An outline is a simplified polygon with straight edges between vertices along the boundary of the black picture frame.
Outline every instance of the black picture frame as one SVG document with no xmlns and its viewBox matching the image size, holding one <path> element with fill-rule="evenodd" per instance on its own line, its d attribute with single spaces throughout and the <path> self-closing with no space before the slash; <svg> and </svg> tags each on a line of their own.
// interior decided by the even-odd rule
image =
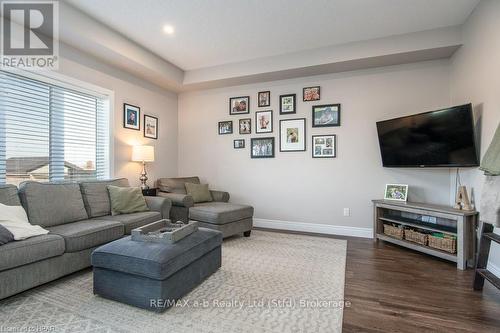
<svg viewBox="0 0 500 333">
<path fill-rule="evenodd" d="M 321 99 L 321 87 L 319 86 L 311 86 L 309 87 L 304 87 L 303 90 L 303 102 L 312 102 L 317 101 Z M 318 90 L 318 98 L 316 99 L 306 99 L 305 97 L 305 93 L 307 89 L 315 89 L 317 88 Z"/>
<path fill-rule="evenodd" d="M 273 137 L 258 137 L 256 138 L 251 138 L 250 153 L 252 159 L 269 158 L 274 158 L 275 156 L 275 138 Z M 272 155 L 263 155 L 265 156 L 254 155 L 254 142 L 258 140 L 261 141 L 270 140 L 272 144 Z"/>
<path fill-rule="evenodd" d="M 218 122 L 218 134 L 221 135 L 233 134 L 233 121 L 222 121 Z M 221 130 L 221 125 L 227 123 L 225 124 L 230 124 L 230 131 L 222 133 Z"/>
<path fill-rule="evenodd" d="M 158 139 L 158 128 L 159 122 L 158 118 L 153 116 L 147 115 L 145 113 L 144 117 L 144 121 L 143 132 L 144 137 L 152 139 Z M 154 119 L 155 123 L 155 135 L 151 135 L 151 137 L 147 132 L 147 118 Z"/>
<path fill-rule="evenodd" d="M 341 104 L 325 104 L 323 105 L 313 105 L 312 108 L 312 127 L 336 127 L 341 126 Z M 334 107 L 338 108 L 337 113 L 338 113 L 337 117 L 337 121 L 335 122 L 323 124 L 316 124 L 316 114 L 315 109 L 321 108 L 325 108 L 327 107 Z"/>
<path fill-rule="evenodd" d="M 264 110 L 260 111 L 256 111 L 255 114 L 255 134 L 264 134 L 273 133 L 274 129 L 274 123 L 273 116 L 274 118 L 273 111 L 271 110 Z M 258 121 L 259 123 L 258 115 L 261 113 L 270 113 L 270 125 L 271 129 L 268 131 L 259 131 L 258 126 Z"/>
<path fill-rule="evenodd" d="M 306 118 L 295 118 L 291 119 L 284 119 L 280 120 L 279 140 L 280 146 L 280 152 L 303 152 L 307 150 L 307 133 Z M 283 150 L 282 143 L 282 131 L 283 123 L 292 121 L 296 121 L 298 120 L 303 121 L 304 141 L 303 149 L 285 150 Z"/>
<path fill-rule="evenodd" d="M 280 115 L 295 114 L 296 112 L 297 107 L 296 104 L 296 94 L 288 94 L 284 95 L 280 95 Z M 293 99 L 293 111 L 283 111 L 283 99 L 288 97 L 292 97 Z"/>
<path fill-rule="evenodd" d="M 135 130 L 140 131 L 140 127 L 141 115 L 140 107 L 131 104 L 125 103 L 123 105 L 123 127 L 127 129 Z M 137 126 L 129 124 L 129 117 L 128 113 L 129 109 L 137 109 L 135 110 L 129 110 L 132 111 L 137 112 L 137 116 L 135 116 L 137 120 Z"/>
<path fill-rule="evenodd" d="M 238 125 L 239 129 L 239 133 L 240 135 L 244 135 L 251 134 L 252 132 L 252 119 L 250 118 L 241 118 L 243 119 L 239 119 Z M 242 132 L 242 129 L 241 125 L 243 121 L 248 121 L 249 123 L 248 131 L 246 132 Z"/>
<path fill-rule="evenodd" d="M 260 91 L 262 92 L 258 92 L 257 100 L 258 102 L 258 107 L 269 107 L 271 102 L 271 92 L 269 91 Z M 260 98 L 261 94 L 267 94 L 267 105 L 266 103 L 262 103 L 261 105 L 261 100 Z"/>
<path fill-rule="evenodd" d="M 337 135 L 333 134 L 327 134 L 325 135 L 313 135 L 311 145 L 312 143 L 312 152 L 311 154 L 312 158 L 336 158 L 337 156 Z M 316 149 L 315 138 L 324 138 L 327 137 L 333 137 L 333 148 L 332 146 L 333 151 L 333 155 L 319 156 L 315 155 Z"/>
<path fill-rule="evenodd" d="M 234 140 L 233 141 L 233 148 L 236 149 L 244 149 L 245 147 L 245 139 L 236 139 Z M 241 146 L 237 146 L 236 143 L 238 142 L 243 144 Z"/>
<path fill-rule="evenodd" d="M 233 97 L 229 98 L 229 113 L 230 115 L 234 115 L 249 114 L 250 112 L 250 96 L 240 96 L 238 97 Z M 232 105 L 232 101 L 237 99 L 244 100 L 245 98 L 246 102 L 246 110 L 244 111 L 234 111 Z"/>
</svg>

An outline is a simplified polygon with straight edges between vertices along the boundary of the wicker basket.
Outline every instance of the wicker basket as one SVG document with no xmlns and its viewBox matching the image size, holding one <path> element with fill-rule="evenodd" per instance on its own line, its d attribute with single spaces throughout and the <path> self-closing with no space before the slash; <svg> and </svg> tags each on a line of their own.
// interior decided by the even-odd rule
<svg viewBox="0 0 500 333">
<path fill-rule="evenodd" d="M 404 233 L 405 239 L 409 241 L 423 245 L 427 245 L 428 241 L 428 235 L 411 229 L 406 229 Z"/>
<path fill-rule="evenodd" d="M 387 236 L 393 237 L 399 239 L 403 239 L 404 233 L 404 232 L 403 228 L 394 227 L 394 226 L 388 224 L 384 224 L 384 234 L 389 235 Z"/>
<path fill-rule="evenodd" d="M 436 237 L 432 235 L 429 235 L 428 240 L 429 238 L 429 242 L 428 244 L 430 247 L 445 251 L 451 253 L 456 253 L 456 239 L 452 238 L 448 236 L 448 237 L 445 236 L 444 238 L 440 237 Z"/>
</svg>

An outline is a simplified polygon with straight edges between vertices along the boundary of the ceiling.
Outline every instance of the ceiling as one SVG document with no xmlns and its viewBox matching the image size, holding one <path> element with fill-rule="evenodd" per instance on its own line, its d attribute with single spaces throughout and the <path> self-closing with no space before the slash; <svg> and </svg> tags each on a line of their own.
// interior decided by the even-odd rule
<svg viewBox="0 0 500 333">
<path fill-rule="evenodd" d="M 65 0 L 67 2 L 164 59 L 186 71 L 293 53 L 336 45 L 463 24 L 480 0 L 250 0 Z M 167 35 L 161 29 L 167 23 L 175 28 L 174 35 Z"/>
</svg>

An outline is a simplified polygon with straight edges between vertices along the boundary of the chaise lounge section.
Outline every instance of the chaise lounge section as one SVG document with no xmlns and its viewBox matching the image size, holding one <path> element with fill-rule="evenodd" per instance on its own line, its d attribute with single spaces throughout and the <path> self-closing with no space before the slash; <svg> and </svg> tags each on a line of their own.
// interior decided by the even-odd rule
<svg viewBox="0 0 500 333">
<path fill-rule="evenodd" d="M 49 234 L 11 242 L 0 246 L 0 299 L 4 298 L 45 283 L 90 266 L 90 259 L 92 251 L 101 245 L 123 237 L 132 229 L 169 216 L 171 204 L 168 199 L 156 197 L 144 197 L 150 210 L 146 212 L 112 216 L 106 185 L 129 186 L 127 179 L 118 179 L 110 181 L 93 181 L 89 182 L 48 184 L 29 181 L 21 184 L 19 190 L 13 185 L 0 185 L 0 203 L 11 206 L 23 206 L 27 213 L 30 223 L 49 230 Z"/>
</svg>

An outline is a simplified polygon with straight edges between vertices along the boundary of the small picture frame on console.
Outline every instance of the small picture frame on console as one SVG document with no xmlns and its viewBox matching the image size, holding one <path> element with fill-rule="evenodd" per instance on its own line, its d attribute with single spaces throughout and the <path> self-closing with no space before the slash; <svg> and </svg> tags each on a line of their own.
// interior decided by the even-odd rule
<svg viewBox="0 0 500 333">
<path fill-rule="evenodd" d="M 407 202 L 408 198 L 408 190 L 409 186 L 405 184 L 386 184 L 385 192 L 384 197 L 385 200 L 391 200 L 396 201 Z"/>
</svg>

